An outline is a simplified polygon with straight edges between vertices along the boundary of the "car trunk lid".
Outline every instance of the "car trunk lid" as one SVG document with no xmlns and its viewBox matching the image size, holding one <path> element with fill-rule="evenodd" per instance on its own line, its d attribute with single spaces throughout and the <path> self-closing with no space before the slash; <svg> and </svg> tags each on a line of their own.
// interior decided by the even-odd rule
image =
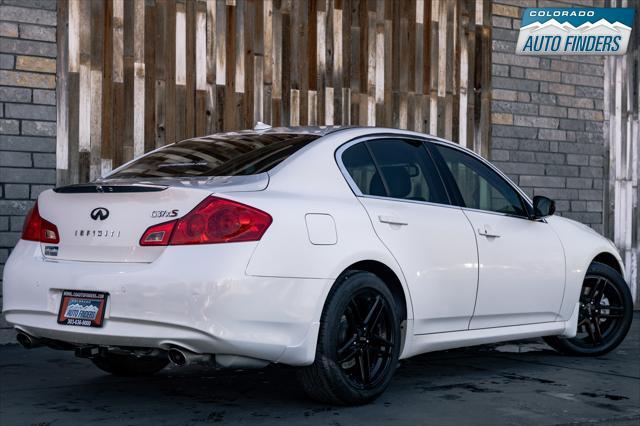
<svg viewBox="0 0 640 426">
<path fill-rule="evenodd" d="M 41 243 L 43 255 L 48 259 L 82 261 L 109 262 L 153 262 L 167 247 L 142 247 L 138 241 L 149 226 L 183 217 L 209 195 L 227 192 L 261 190 L 266 187 L 269 178 L 265 175 L 260 178 L 253 176 L 249 179 L 220 179 L 216 182 L 166 182 L 155 184 L 128 184 L 121 182 L 115 183 L 107 181 L 96 184 L 74 185 L 43 192 L 38 199 L 39 214 L 58 228 L 60 239 L 59 244 Z"/>
</svg>

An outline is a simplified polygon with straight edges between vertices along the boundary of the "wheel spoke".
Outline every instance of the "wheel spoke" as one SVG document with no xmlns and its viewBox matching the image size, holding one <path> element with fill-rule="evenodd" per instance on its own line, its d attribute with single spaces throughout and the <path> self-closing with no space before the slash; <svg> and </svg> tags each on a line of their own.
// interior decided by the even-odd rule
<svg viewBox="0 0 640 426">
<path fill-rule="evenodd" d="M 621 306 L 603 305 L 601 304 L 596 306 L 598 310 L 599 309 L 602 310 L 606 310 L 620 312 L 624 312 L 625 308 Z"/>
<path fill-rule="evenodd" d="M 622 314 L 606 313 L 601 313 L 599 316 L 599 318 L 607 319 L 614 318 L 622 318 L 625 316 Z"/>
<path fill-rule="evenodd" d="M 385 338 L 381 336 L 377 335 L 373 336 L 372 336 L 371 340 L 385 345 L 391 347 L 395 346 L 394 345 L 392 342 Z"/>
<path fill-rule="evenodd" d="M 586 327 L 587 332 L 593 344 L 597 344 L 597 343 L 592 326 L 592 324 L 590 320 L 586 319 L 585 325 Z"/>
<path fill-rule="evenodd" d="M 384 303 L 381 297 L 377 296 L 374 302 L 366 316 L 364 320 L 363 325 L 371 330 L 375 326 L 381 315 L 383 311 L 384 307 Z"/>
<path fill-rule="evenodd" d="M 372 372 L 373 366 L 371 360 L 370 346 L 366 346 L 363 350 L 363 351 L 367 373 L 367 382 L 369 382 L 372 376 L 373 370 Z"/>
<path fill-rule="evenodd" d="M 585 294 L 585 298 L 588 300 L 592 300 L 595 293 L 597 287 L 601 280 L 600 278 L 596 278 L 596 280 L 595 284 L 591 287 L 590 287 L 588 292 Z"/>
<path fill-rule="evenodd" d="M 594 329 L 594 336 L 595 336 L 597 340 L 598 341 L 593 343 L 599 343 L 602 339 L 602 332 L 600 326 L 599 318 L 596 316 L 592 321 L 592 322 Z"/>
<path fill-rule="evenodd" d="M 339 348 L 337 352 L 338 354 L 338 363 L 343 363 L 352 359 L 356 355 L 357 351 L 356 344 L 354 346 L 357 336 L 355 335 L 349 339 L 344 345 Z"/>
<path fill-rule="evenodd" d="M 382 356 L 390 354 L 393 346 L 383 345 L 372 345 L 371 350 L 377 355 L 382 355 Z"/>
<path fill-rule="evenodd" d="M 345 351 L 342 355 L 339 355 L 338 359 L 338 363 L 341 364 L 353 360 L 356 356 L 358 352 L 357 348 L 353 347 L 354 348 L 346 348 L 350 350 Z"/>
<path fill-rule="evenodd" d="M 367 384 L 369 381 L 370 368 L 368 360 L 368 353 L 366 357 L 365 355 L 366 351 L 361 351 L 356 358 L 358 366 L 360 372 L 360 376 L 363 384 Z"/>
<path fill-rule="evenodd" d="M 625 311 L 624 307 L 618 306 L 602 305 L 598 305 L 598 309 L 600 310 L 599 317 L 602 318 L 620 318 L 624 317 L 624 311 Z M 603 313 L 602 311 L 606 311 L 608 313 Z"/>
<path fill-rule="evenodd" d="M 606 280 L 602 278 L 598 278 L 598 279 L 595 284 L 590 293 L 589 299 L 594 303 L 600 299 L 601 297 L 607 282 Z"/>
<path fill-rule="evenodd" d="M 347 308 L 347 310 L 350 314 L 355 324 L 360 324 L 362 323 L 364 319 L 362 315 L 355 299 L 353 299 L 349 304 Z"/>
</svg>

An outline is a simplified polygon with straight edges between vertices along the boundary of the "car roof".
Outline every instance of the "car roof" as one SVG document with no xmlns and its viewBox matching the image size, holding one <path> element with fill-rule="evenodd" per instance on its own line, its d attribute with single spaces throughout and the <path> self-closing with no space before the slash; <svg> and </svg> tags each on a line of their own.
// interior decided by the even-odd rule
<svg viewBox="0 0 640 426">
<path fill-rule="evenodd" d="M 425 138 L 458 145 L 451 141 L 432 135 L 409 130 L 383 127 L 345 125 L 345 126 L 336 125 L 326 126 L 306 126 L 272 127 L 259 122 L 256 128 L 236 131 L 223 132 L 187 139 L 189 141 L 210 141 L 216 139 L 221 139 L 262 134 L 280 134 L 303 135 L 314 135 L 319 138 L 342 131 L 352 130 L 353 131 L 366 131 L 371 134 L 380 133 L 390 133 Z"/>
<path fill-rule="evenodd" d="M 270 127 L 262 129 L 248 129 L 236 131 L 222 132 L 214 134 L 187 139 L 191 141 L 196 140 L 205 141 L 220 138 L 231 138 L 235 136 L 242 136 L 270 134 L 317 135 L 318 138 L 340 130 L 355 128 L 354 126 L 304 126 L 282 127 Z"/>
</svg>

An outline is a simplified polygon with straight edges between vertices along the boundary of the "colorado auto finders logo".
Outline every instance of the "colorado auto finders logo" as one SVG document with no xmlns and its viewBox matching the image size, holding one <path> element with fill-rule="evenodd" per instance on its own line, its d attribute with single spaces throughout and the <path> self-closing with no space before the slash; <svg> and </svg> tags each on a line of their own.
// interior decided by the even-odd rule
<svg viewBox="0 0 640 426">
<path fill-rule="evenodd" d="M 630 8 L 528 8 L 523 11 L 522 21 L 516 48 L 516 53 L 526 55 L 621 55 L 626 53 L 634 18 L 634 9 Z"/>
</svg>

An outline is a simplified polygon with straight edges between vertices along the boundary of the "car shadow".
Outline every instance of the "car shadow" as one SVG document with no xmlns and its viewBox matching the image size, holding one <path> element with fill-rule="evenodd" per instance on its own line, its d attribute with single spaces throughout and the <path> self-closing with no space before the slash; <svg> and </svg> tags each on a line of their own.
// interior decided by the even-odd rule
<svg viewBox="0 0 640 426">
<path fill-rule="evenodd" d="M 10 420 L 28 418 L 31 425 L 83 421 L 89 417 L 93 424 L 195 424 L 223 422 L 261 426 L 278 423 L 344 425 L 350 424 L 419 425 L 429 423 L 441 425 L 480 424 L 539 424 L 570 423 L 576 419 L 626 417 L 640 415 L 640 366 L 636 359 L 640 352 L 639 333 L 633 332 L 619 349 L 603 357 L 593 358 L 566 357 L 555 352 L 538 339 L 474 347 L 426 354 L 402 361 L 388 390 L 373 403 L 359 407 L 326 406 L 308 399 L 296 379 L 296 369 L 275 364 L 259 370 L 217 370 L 198 365 L 183 367 L 169 366 L 154 376 L 135 378 L 114 377 L 100 371 L 87 360 L 75 358 L 71 353 L 41 349 L 26 351 L 16 346 L 9 349 L 1 348 L 0 415 Z M 474 423 L 475 415 L 483 421 Z"/>
<path fill-rule="evenodd" d="M 140 378 L 127 378 L 99 375 L 75 386 L 84 389 L 81 393 L 99 390 L 102 398 L 116 402 L 121 399 L 131 400 L 128 392 L 145 397 L 140 403 L 147 399 L 155 401 L 169 398 L 172 402 L 215 404 L 224 407 L 244 406 L 248 403 L 267 406 L 273 405 L 326 410 L 327 406 L 308 400 L 296 379 L 296 369 L 287 366 L 271 365 L 262 369 L 246 370 L 215 369 L 200 365 L 177 367 L 171 365 L 155 376 Z M 396 391 L 411 389 L 416 393 L 439 392 L 458 389 L 476 393 L 504 393 L 501 387 L 515 381 L 529 380 L 535 383 L 552 384 L 552 380 L 526 376 L 504 371 L 522 369 L 521 363 L 531 362 L 523 368 L 532 375 L 536 369 L 546 370 L 545 366 L 535 365 L 541 359 L 558 361 L 564 359 L 548 347 L 534 351 L 512 352 L 497 352 L 498 345 L 431 353 L 401 361 L 389 391 L 381 397 L 382 404 Z M 479 376 L 492 378 L 489 384 Z M 517 345 L 521 349 L 527 342 Z"/>
</svg>

